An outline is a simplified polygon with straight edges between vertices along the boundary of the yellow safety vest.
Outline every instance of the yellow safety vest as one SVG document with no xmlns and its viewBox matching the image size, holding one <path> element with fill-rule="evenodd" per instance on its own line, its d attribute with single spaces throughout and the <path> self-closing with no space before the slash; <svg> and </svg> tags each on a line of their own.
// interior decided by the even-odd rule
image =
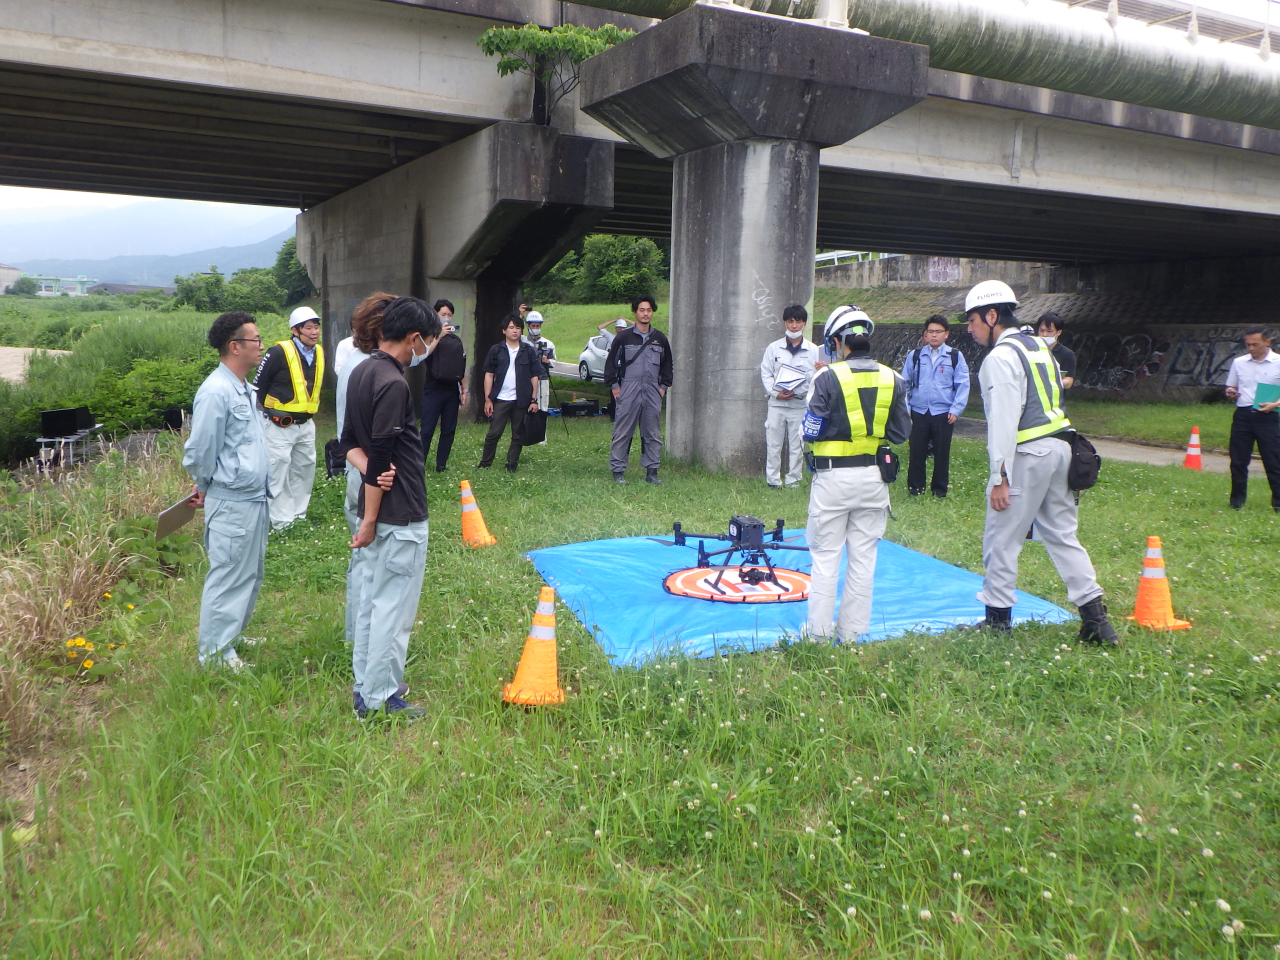
<svg viewBox="0 0 1280 960">
<path fill-rule="evenodd" d="M 305 376 L 301 358 L 295 343 L 291 339 L 277 343 L 282 347 L 288 366 L 293 388 L 293 400 L 286 402 L 268 395 L 263 402 L 264 407 L 285 412 L 314 414 L 318 411 L 320 390 L 324 371 L 324 356 L 322 347 L 318 344 L 315 349 L 315 376 L 313 391 L 308 395 Z"/>
<path fill-rule="evenodd" d="M 1041 339 L 1023 334 L 1014 334 L 1001 341 L 1014 347 L 1020 356 L 1027 379 L 1027 389 L 1016 442 L 1022 443 L 1059 432 L 1070 427 L 1070 422 L 1061 407 L 1063 389 L 1060 370 L 1049 347 Z"/>
<path fill-rule="evenodd" d="M 893 398 L 895 376 L 892 370 L 880 364 L 877 371 L 854 372 L 845 362 L 836 362 L 829 366 L 841 386 L 850 428 L 851 439 L 847 441 L 818 441 L 813 444 L 812 451 L 815 456 L 830 457 L 856 456 L 876 453 L 884 438 Z M 867 424 L 858 392 L 863 389 L 876 390 L 872 424 Z"/>
</svg>

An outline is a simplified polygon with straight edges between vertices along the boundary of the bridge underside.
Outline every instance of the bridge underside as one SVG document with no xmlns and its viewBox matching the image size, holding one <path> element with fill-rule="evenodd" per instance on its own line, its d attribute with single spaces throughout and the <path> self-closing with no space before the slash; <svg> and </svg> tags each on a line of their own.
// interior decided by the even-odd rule
<svg viewBox="0 0 1280 960">
<path fill-rule="evenodd" d="M 306 208 L 342 193 L 399 165 L 469 136 L 486 124 L 340 106 L 323 102 L 239 95 L 198 87 L 6 66 L 0 70 L 0 182 L 14 185 Z M 823 167 L 820 178 L 817 243 L 826 247 L 1045 262 L 1149 261 L 1272 255 L 1280 246 L 1280 217 L 988 185 Z M 616 147 L 614 208 L 598 229 L 666 238 L 671 230 L 671 165 L 627 144 Z"/>
</svg>

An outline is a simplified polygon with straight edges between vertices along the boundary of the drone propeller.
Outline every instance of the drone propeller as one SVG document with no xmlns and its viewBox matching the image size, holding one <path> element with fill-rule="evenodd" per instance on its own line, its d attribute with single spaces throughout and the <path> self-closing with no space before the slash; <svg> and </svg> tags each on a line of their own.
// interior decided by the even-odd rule
<svg viewBox="0 0 1280 960">
<path fill-rule="evenodd" d="M 653 542 L 660 543 L 658 544 L 671 546 L 676 545 L 675 541 L 661 539 L 653 537 L 649 537 L 645 538 Z"/>
</svg>

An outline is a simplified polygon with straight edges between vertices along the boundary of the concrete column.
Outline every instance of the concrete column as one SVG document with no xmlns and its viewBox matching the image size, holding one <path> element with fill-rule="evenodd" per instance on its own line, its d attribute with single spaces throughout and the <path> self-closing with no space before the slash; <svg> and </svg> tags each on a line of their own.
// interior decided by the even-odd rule
<svg viewBox="0 0 1280 960">
<path fill-rule="evenodd" d="M 500 337 L 499 322 L 518 305 L 522 284 L 540 278 L 613 207 L 613 145 L 604 141 L 563 135 L 552 127 L 500 122 L 317 205 L 298 217 L 298 256 L 324 298 L 324 341 L 332 345 L 349 334 L 350 310 L 364 297 L 379 290 L 426 299 L 447 298 L 454 302 L 463 325 L 471 363 L 477 363 Z M 475 389 L 473 413 L 481 406 Z"/>
<path fill-rule="evenodd" d="M 782 335 L 781 314 L 787 305 L 807 303 L 812 293 L 820 148 L 845 142 L 925 98 L 927 87 L 927 48 L 729 7 L 698 4 L 588 61 L 583 69 L 581 102 L 586 113 L 656 156 L 674 158 L 670 326 L 676 376 L 668 399 L 667 444 L 674 455 L 746 476 L 763 469 L 765 400 L 757 371 L 766 344 Z"/>
<path fill-rule="evenodd" d="M 719 465 L 741 475 L 755 472 L 763 462 L 763 423 L 767 408 L 757 371 L 766 344 L 781 335 L 781 315 L 787 305 L 807 303 L 812 293 L 817 202 L 818 146 L 793 140 L 758 139 L 723 143 L 679 156 L 675 161 L 672 239 L 672 264 L 700 264 L 703 269 L 673 269 L 670 310 L 675 379 L 668 402 L 667 445 L 673 455 Z"/>
</svg>

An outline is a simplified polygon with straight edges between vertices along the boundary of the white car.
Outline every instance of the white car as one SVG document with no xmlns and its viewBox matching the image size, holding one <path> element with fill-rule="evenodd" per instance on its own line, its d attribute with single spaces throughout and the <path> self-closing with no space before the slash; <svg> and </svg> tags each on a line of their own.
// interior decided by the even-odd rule
<svg viewBox="0 0 1280 960">
<path fill-rule="evenodd" d="M 604 372 L 609 350 L 610 339 L 603 334 L 590 337 L 585 348 L 580 354 L 578 367 L 580 377 L 584 382 L 604 378 Z"/>
</svg>

